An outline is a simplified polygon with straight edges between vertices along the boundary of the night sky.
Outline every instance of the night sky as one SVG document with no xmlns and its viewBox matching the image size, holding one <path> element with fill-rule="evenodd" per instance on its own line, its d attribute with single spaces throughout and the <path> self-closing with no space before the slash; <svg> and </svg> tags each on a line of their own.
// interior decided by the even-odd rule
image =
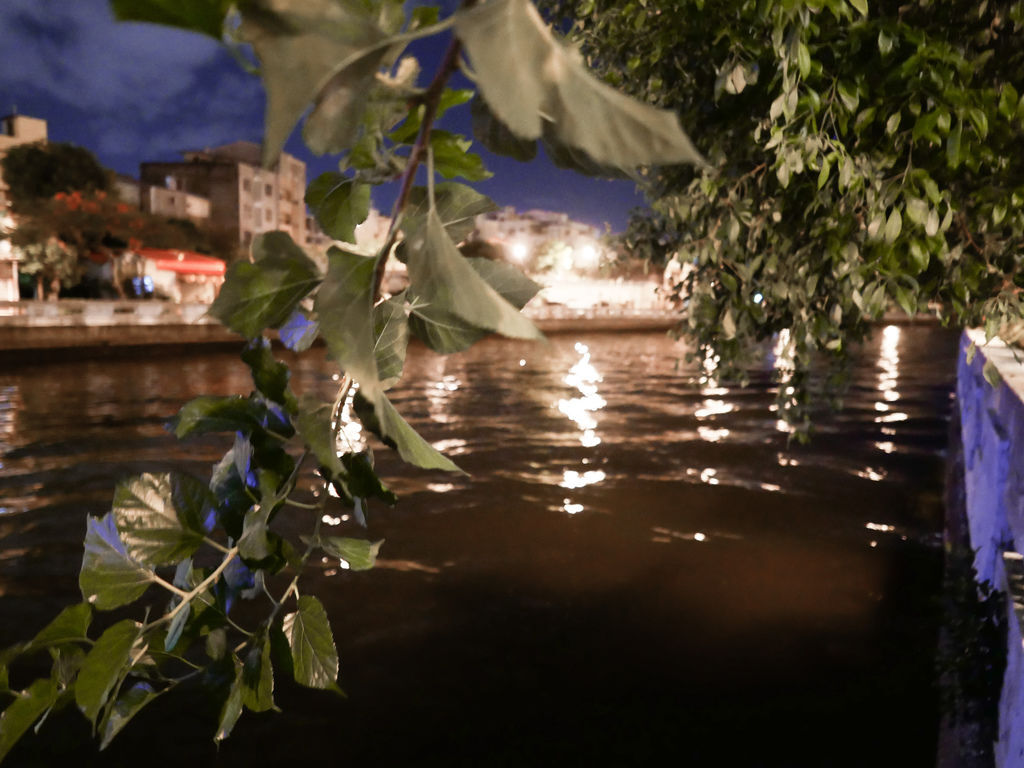
<svg viewBox="0 0 1024 768">
<path fill-rule="evenodd" d="M 140 161 L 177 160 L 183 150 L 200 149 L 239 140 L 261 141 L 265 98 L 258 78 L 246 73 L 222 46 L 205 36 L 152 25 L 115 22 L 105 0 L 1 0 L 0 13 L 0 116 L 15 112 L 48 120 L 50 141 L 74 143 L 92 150 L 105 166 L 137 178 Z M 502 205 L 564 211 L 576 219 L 601 227 L 607 221 L 616 232 L 624 228 L 630 209 L 644 203 L 632 182 L 588 179 L 553 167 L 543 154 L 528 165 L 491 155 L 474 143 L 495 178 L 474 186 Z M 285 149 L 307 162 L 309 181 L 323 171 L 336 169 L 336 160 L 310 155 L 296 130 Z M 375 203 L 388 213 L 394 192 L 375 190 Z M 468 132 L 468 107 L 461 108 L 466 117 L 444 127 Z M 441 42 L 418 52 L 424 59 L 445 44 Z M 425 73 L 433 69 L 424 61 Z"/>
</svg>

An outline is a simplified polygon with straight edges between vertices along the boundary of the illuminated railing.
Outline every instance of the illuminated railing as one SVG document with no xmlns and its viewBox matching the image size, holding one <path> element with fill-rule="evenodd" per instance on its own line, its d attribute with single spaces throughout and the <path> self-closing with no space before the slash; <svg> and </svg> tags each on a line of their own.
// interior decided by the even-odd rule
<svg viewBox="0 0 1024 768">
<path fill-rule="evenodd" d="M 153 300 L 115 300 L 63 299 L 58 301 L 34 301 L 0 302 L 0 326 L 39 327 L 66 326 L 168 325 L 183 324 L 210 324 L 218 321 L 206 315 L 208 304 L 188 303 L 179 304 L 167 301 Z"/>
</svg>

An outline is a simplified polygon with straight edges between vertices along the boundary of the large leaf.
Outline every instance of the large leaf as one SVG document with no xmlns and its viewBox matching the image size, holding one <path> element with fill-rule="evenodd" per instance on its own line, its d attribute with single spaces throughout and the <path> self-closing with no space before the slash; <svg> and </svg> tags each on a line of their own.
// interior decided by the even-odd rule
<svg viewBox="0 0 1024 768">
<path fill-rule="evenodd" d="M 355 244 L 355 227 L 367 219 L 370 209 L 370 187 L 336 172 L 325 172 L 312 181 L 306 191 L 305 202 L 313 212 L 323 231 L 333 239 Z"/>
<path fill-rule="evenodd" d="M 179 439 L 190 435 L 214 432 L 249 432 L 261 428 L 268 414 L 266 407 L 262 402 L 237 395 L 233 396 L 200 396 L 186 403 L 169 423 L 169 427 Z"/>
<path fill-rule="evenodd" d="M 413 299 L 412 310 L 409 320 L 409 329 L 432 349 L 442 354 L 448 354 L 465 350 L 490 333 L 464 321 L 455 314 L 435 309 L 421 313 L 417 302 Z M 527 277 L 514 266 L 505 262 L 482 258 L 468 258 L 467 260 L 476 272 L 505 299 L 517 309 L 521 309 L 539 291 L 540 286 Z"/>
<path fill-rule="evenodd" d="M 295 680 L 305 686 L 323 689 L 335 687 L 339 668 L 338 657 L 326 611 L 318 599 L 309 595 L 304 595 L 299 598 L 296 612 L 288 614 L 283 621 L 282 628 L 290 647 Z"/>
<path fill-rule="evenodd" d="M 261 337 L 248 342 L 240 357 L 250 368 L 255 386 L 265 397 L 286 407 L 289 412 L 293 412 L 297 401 L 289 388 L 290 370 L 287 365 L 276 360 L 271 351 L 270 342 L 265 338 Z"/>
<path fill-rule="evenodd" d="M 541 335 L 534 325 L 485 281 L 459 252 L 447 234 L 435 208 L 428 211 L 426 224 L 422 233 L 410 239 L 408 250 L 408 265 L 410 280 L 410 293 L 415 295 L 415 314 L 429 322 L 443 323 L 452 314 L 476 328 L 516 338 L 540 339 Z"/>
<path fill-rule="evenodd" d="M 101 518 L 88 517 L 82 565 L 79 577 L 79 584 L 84 600 L 101 610 L 108 610 L 131 602 L 141 596 L 151 582 L 153 575 L 152 571 L 131 559 L 119 537 L 113 512 Z"/>
<path fill-rule="evenodd" d="M 160 692 L 155 691 L 148 683 L 138 682 L 121 695 L 114 704 L 102 728 L 102 740 L 100 746 L 101 750 L 105 749 L 116 736 L 140 710 L 159 696 Z"/>
<path fill-rule="evenodd" d="M 232 330 L 247 338 L 259 337 L 266 328 L 275 328 L 287 321 L 302 299 L 306 297 L 321 280 L 316 266 L 285 232 L 271 232 L 257 237 L 253 247 L 255 262 L 241 261 L 230 266 L 220 292 L 208 312 Z"/>
<path fill-rule="evenodd" d="M 35 649 L 81 640 L 87 637 L 87 632 L 92 616 L 92 607 L 87 603 L 80 603 L 65 608 L 29 642 L 28 648 Z"/>
<path fill-rule="evenodd" d="M 89 652 L 79 672 L 75 688 L 75 699 L 78 706 L 87 719 L 94 723 L 115 685 L 123 676 L 134 646 L 141 635 L 142 625 L 132 620 L 125 619 L 109 627 L 100 637 Z"/>
<path fill-rule="evenodd" d="M 494 176 L 486 168 L 481 157 L 468 151 L 472 143 L 470 140 L 449 132 L 435 129 L 430 132 L 430 144 L 433 155 L 434 166 L 437 173 L 446 178 L 462 177 L 470 181 L 481 181 Z"/>
<path fill-rule="evenodd" d="M 333 404 L 321 401 L 314 395 L 307 393 L 301 397 L 296 423 L 299 432 L 321 466 L 325 468 L 334 476 L 343 475 L 345 470 L 338 454 L 332 422 Z"/>
<path fill-rule="evenodd" d="M 362 256 L 334 247 L 328 251 L 329 266 L 327 274 L 317 296 L 315 306 L 320 319 L 321 333 L 327 344 L 330 354 L 347 374 L 351 376 L 365 388 L 375 387 L 378 377 L 374 353 L 372 308 L 376 259 Z"/>
<path fill-rule="evenodd" d="M 203 522 L 212 500 L 205 484 L 189 476 L 170 473 L 158 474 L 146 474 L 120 482 L 115 492 L 112 512 L 119 535 L 128 557 L 143 565 L 153 567 L 177 562 L 193 554 L 204 539 Z"/>
<path fill-rule="evenodd" d="M 271 644 L 267 636 L 263 635 L 249 650 L 246 655 L 241 669 L 242 691 L 242 701 L 247 708 L 253 711 L 260 712 L 274 708 L 273 692 L 274 688 L 273 668 L 271 661 Z"/>
<path fill-rule="evenodd" d="M 240 32 L 242 39 L 251 44 L 262 64 L 267 97 L 266 122 L 263 157 L 265 165 L 275 162 L 291 130 L 312 101 L 324 94 L 319 111 L 324 117 L 313 114 L 315 128 L 310 131 L 316 142 L 341 138 L 337 133 L 331 134 L 327 122 L 337 121 L 345 131 L 357 124 L 362 107 L 352 96 L 368 87 L 387 50 L 382 41 L 385 37 L 367 4 L 329 0 L 250 0 L 240 6 L 242 21 Z"/>
<path fill-rule="evenodd" d="M 329 555 L 344 561 L 349 569 L 355 571 L 363 571 L 371 569 L 375 565 L 383 540 L 372 542 L 367 540 L 343 537 L 323 537 L 320 542 L 322 548 Z"/>
<path fill-rule="evenodd" d="M 224 19 L 233 0 L 111 0 L 111 6 L 118 20 L 149 22 L 182 28 L 203 33 L 218 40 L 222 39 Z"/>
<path fill-rule="evenodd" d="M 293 351 L 301 352 L 310 348 L 318 336 L 319 332 L 319 323 L 310 317 L 308 313 L 300 307 L 296 309 L 278 329 L 278 335 L 281 343 Z"/>
<path fill-rule="evenodd" d="M 544 121 L 552 121 L 555 138 L 564 144 L 581 149 L 597 163 L 627 168 L 644 165 L 704 162 L 672 113 L 646 105 L 611 88 L 590 74 L 579 55 L 556 40 L 529 0 L 493 0 L 457 13 L 456 30 L 469 55 L 481 93 L 495 115 L 522 139 L 538 139 L 544 134 Z"/>
<path fill-rule="evenodd" d="M 56 701 L 59 694 L 56 681 L 48 678 L 35 680 L 27 689 L 18 693 L 15 699 L 0 716 L 0 763 L 4 758 L 21 737 Z"/>
<path fill-rule="evenodd" d="M 374 352 L 377 369 L 382 388 L 387 389 L 400 379 L 404 365 L 408 343 L 408 318 L 405 305 L 405 291 L 378 304 L 373 308 L 374 332 Z"/>
<path fill-rule="evenodd" d="M 537 153 L 537 143 L 535 139 L 520 139 L 506 125 L 496 118 L 483 99 L 478 96 L 471 102 L 472 129 L 474 137 L 493 153 L 511 157 L 522 162 L 533 160 Z"/>
<path fill-rule="evenodd" d="M 227 696 L 221 708 L 219 720 L 214 740 L 217 744 L 229 736 L 242 713 L 243 707 L 243 685 L 240 664 L 235 663 L 235 674 Z"/>
<path fill-rule="evenodd" d="M 364 425 L 381 438 L 384 442 L 398 451 L 400 456 L 407 462 L 426 469 L 439 469 L 447 471 L 462 472 L 460 468 L 433 447 L 408 424 L 395 409 L 382 391 L 376 393 L 374 399 L 369 401 L 360 390 L 354 401 L 356 411 Z"/>
<path fill-rule="evenodd" d="M 434 207 L 445 229 L 453 241 L 458 243 L 465 239 L 476 227 L 475 219 L 479 215 L 497 210 L 498 206 L 490 199 L 468 186 L 453 182 L 445 182 L 436 185 L 434 195 Z M 414 187 L 410 192 L 409 201 L 403 217 L 404 227 L 408 236 L 412 236 L 425 226 L 431 206 L 428 190 L 423 187 Z"/>
</svg>

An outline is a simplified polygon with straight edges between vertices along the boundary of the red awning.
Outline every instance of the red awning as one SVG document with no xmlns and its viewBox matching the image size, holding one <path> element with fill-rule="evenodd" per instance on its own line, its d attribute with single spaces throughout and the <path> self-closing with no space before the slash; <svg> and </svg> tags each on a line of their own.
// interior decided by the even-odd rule
<svg viewBox="0 0 1024 768">
<path fill-rule="evenodd" d="M 185 274 L 223 276 L 226 271 L 226 263 L 219 259 L 188 251 L 184 251 L 148 248 L 143 248 L 138 252 L 145 258 L 153 260 L 157 269 L 165 270 Z"/>
</svg>

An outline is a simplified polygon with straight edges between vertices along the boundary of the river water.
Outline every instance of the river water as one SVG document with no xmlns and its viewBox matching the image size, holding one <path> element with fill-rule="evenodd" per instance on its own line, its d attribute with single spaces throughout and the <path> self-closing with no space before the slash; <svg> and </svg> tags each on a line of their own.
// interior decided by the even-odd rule
<svg viewBox="0 0 1024 768">
<path fill-rule="evenodd" d="M 819 414 L 816 439 L 808 446 L 792 445 L 771 407 L 773 396 L 766 370 L 743 389 L 700 378 L 681 361 L 686 350 L 661 334 L 557 335 L 544 345 L 491 339 L 463 354 L 439 359 L 414 346 L 394 401 L 410 422 L 469 473 L 468 477 L 403 469 L 380 447 L 377 461 L 401 498 L 396 508 L 370 507 L 369 537 L 386 539 L 376 570 L 345 572 L 336 561 L 317 563 L 306 589 L 321 597 L 332 617 L 347 699 L 278 685 L 283 714 L 246 715 L 219 753 L 212 747 L 208 704 L 186 698 L 160 700 L 98 757 L 73 719 L 52 725 L 11 755 L 12 764 L 120 765 L 148 754 L 148 764 L 237 765 L 527 766 L 728 765 L 934 765 L 939 713 L 934 667 L 942 560 L 942 473 L 957 337 L 932 326 L 888 326 L 863 350 L 842 412 Z M 183 402 L 200 393 L 230 394 L 251 389 L 247 371 L 233 354 L 199 350 L 184 355 L 23 364 L 0 367 L 0 644 L 25 638 L 76 596 L 84 516 L 106 511 L 115 481 L 130 474 L 178 468 L 204 475 L 228 446 L 214 438 L 179 444 L 161 426 Z M 332 394 L 331 369 L 316 350 L 295 365 L 294 388 Z M 357 533 L 340 509 L 332 519 L 338 533 Z"/>
</svg>

